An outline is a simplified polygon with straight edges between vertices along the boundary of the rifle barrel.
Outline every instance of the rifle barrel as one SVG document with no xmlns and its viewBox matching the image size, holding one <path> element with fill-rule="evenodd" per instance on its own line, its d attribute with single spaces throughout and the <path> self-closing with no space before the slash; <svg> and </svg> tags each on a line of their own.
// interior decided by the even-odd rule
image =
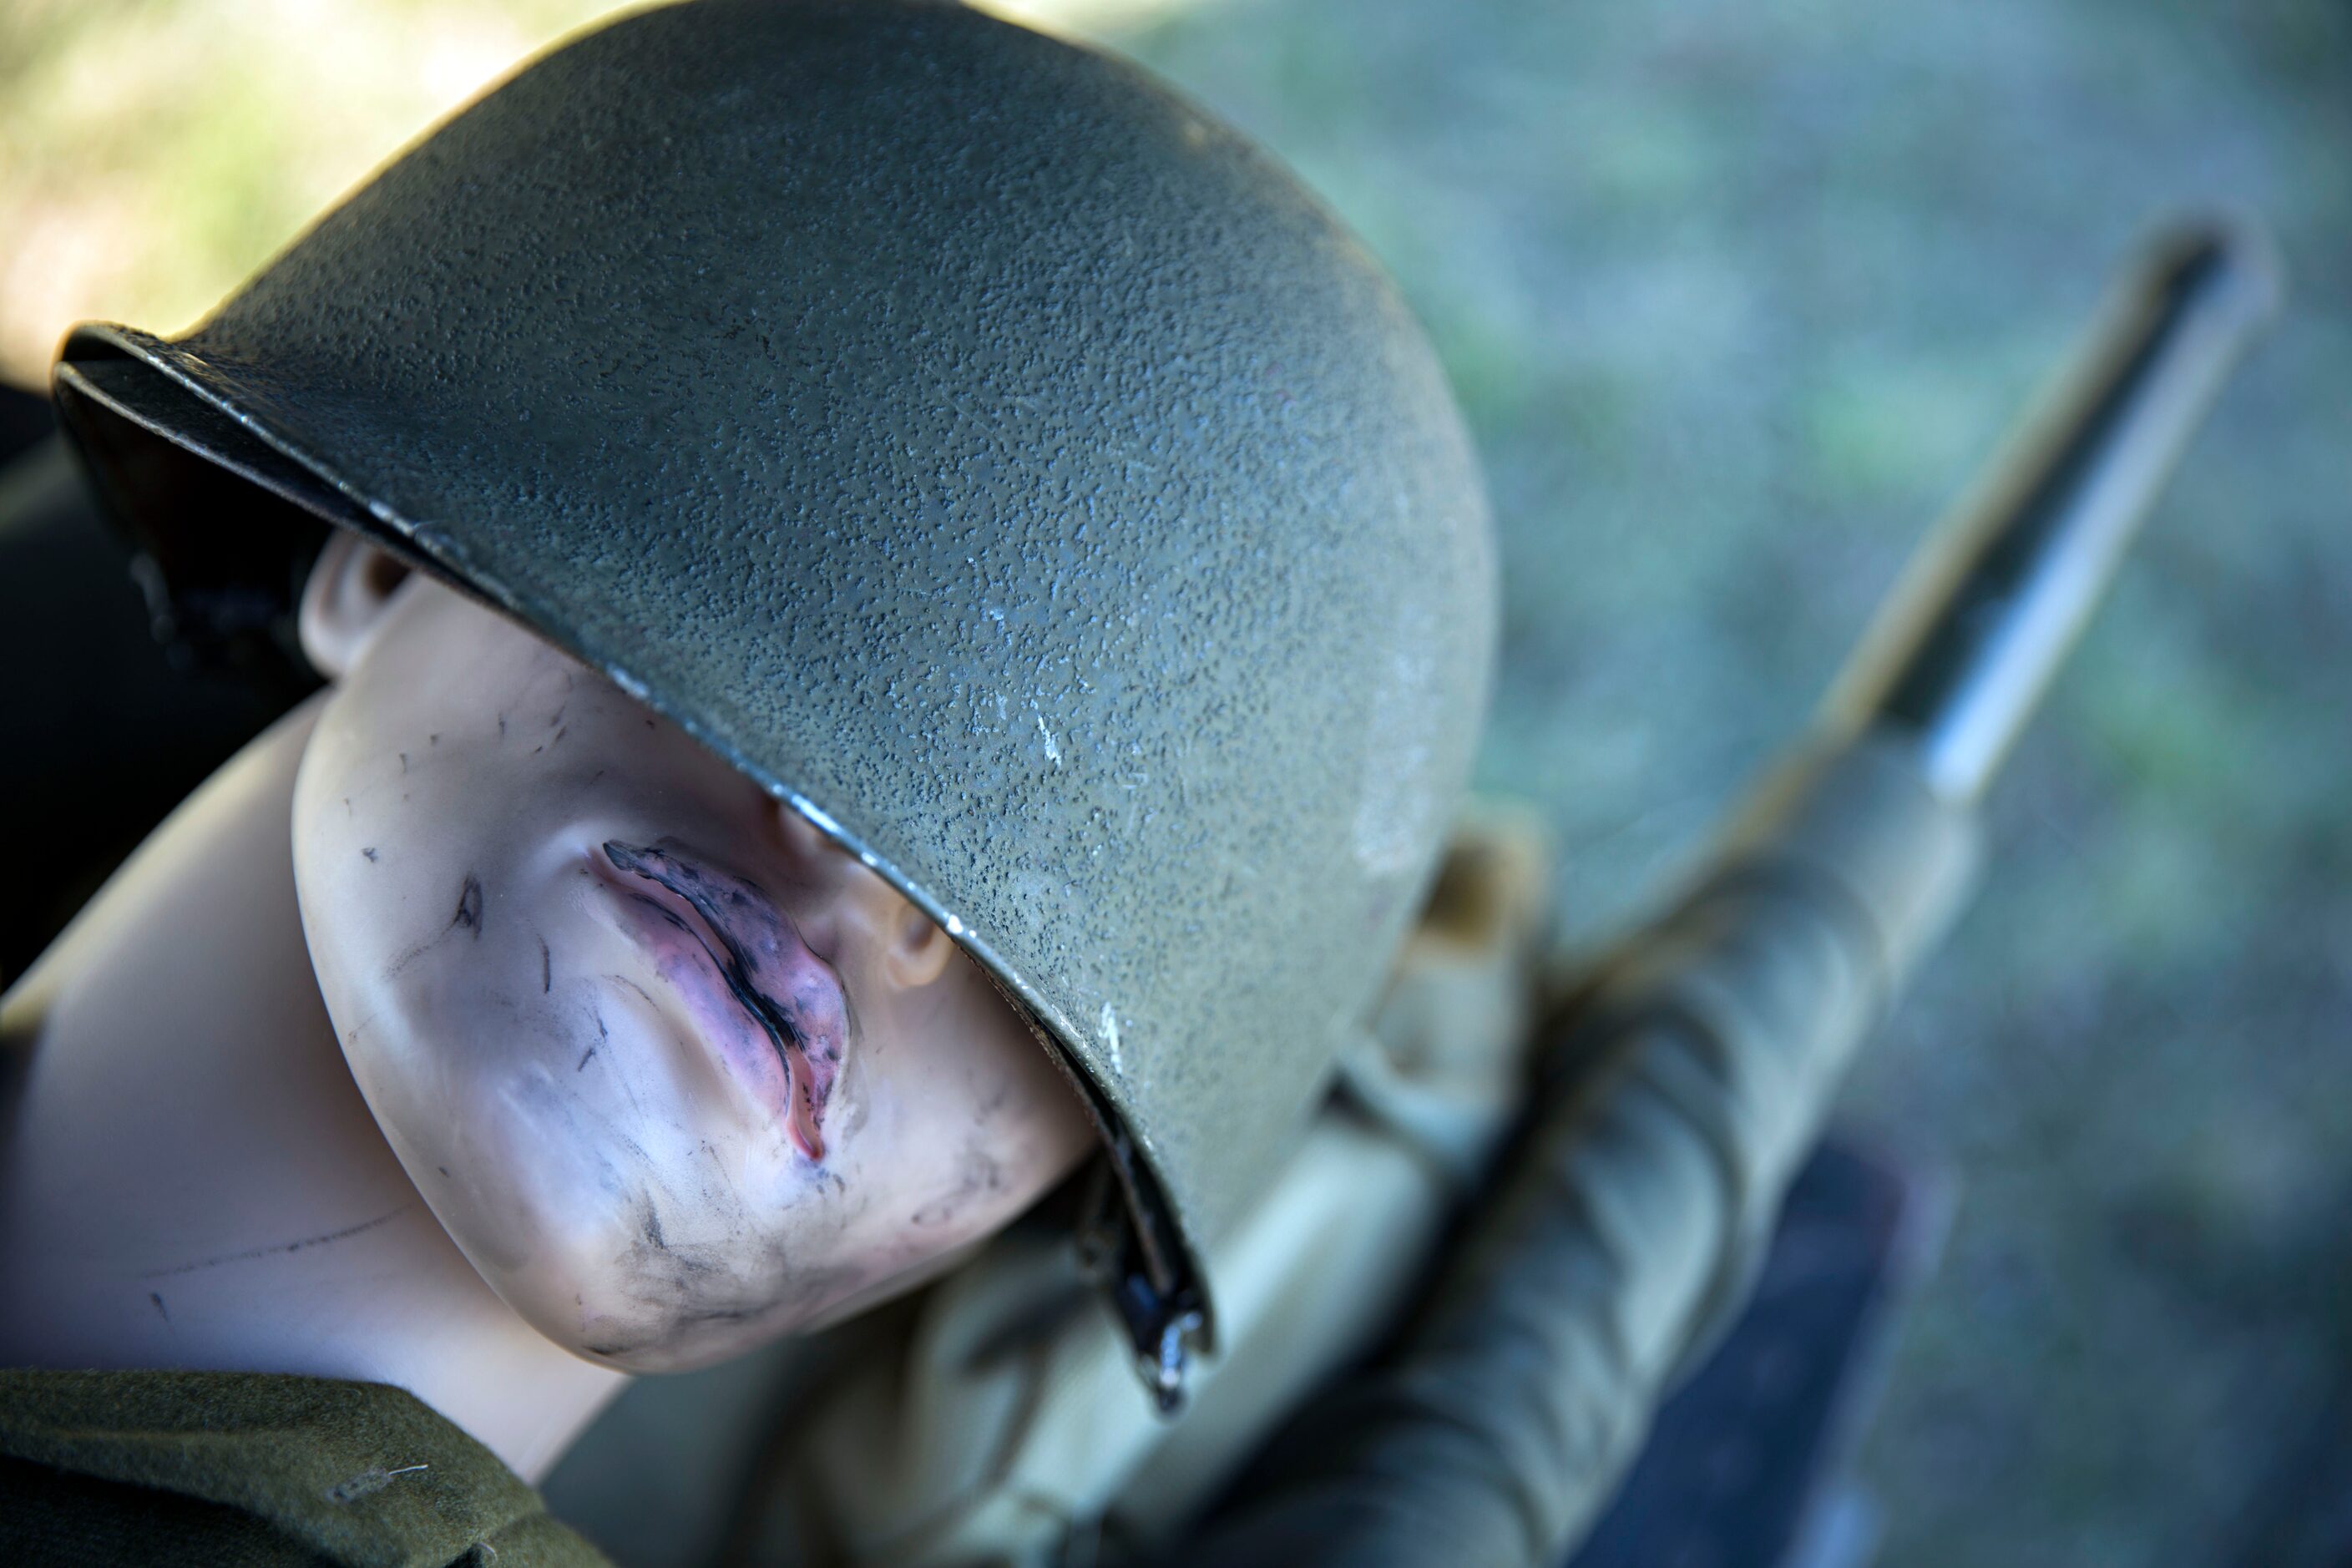
<svg viewBox="0 0 2352 1568">
<path fill-rule="evenodd" d="M 2221 385 L 2276 307 L 2282 289 L 2272 248 L 2259 230 L 2233 222 L 2176 228 L 2150 247 L 2058 383 L 1966 500 L 1937 529 L 1830 693 L 1822 717 L 1836 731 L 1891 733 L 1913 749 L 1930 788 L 1955 805 L 1979 799 L 2101 598 L 2142 521 Z"/>
</svg>

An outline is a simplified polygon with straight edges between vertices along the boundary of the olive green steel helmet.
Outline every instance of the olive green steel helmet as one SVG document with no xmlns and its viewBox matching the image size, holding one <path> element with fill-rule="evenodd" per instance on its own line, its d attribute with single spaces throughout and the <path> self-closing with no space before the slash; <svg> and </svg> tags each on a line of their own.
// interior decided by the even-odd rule
<svg viewBox="0 0 2352 1568">
<path fill-rule="evenodd" d="M 1439 367 L 1405 308 L 1361 247 L 1278 164 L 1131 67 L 948 3 L 710 0 L 634 15 L 542 57 L 397 156 L 184 338 L 89 324 L 68 338 L 56 375 L 60 409 L 101 484 L 171 585 L 183 633 L 228 638 L 282 612 L 321 521 L 352 528 L 515 616 L 672 718 L 865 860 L 940 922 L 1031 1013 L 1087 1092 L 1118 1173 L 1117 1300 L 1163 1389 L 1209 1323 L 1196 1252 L 1270 1172 L 1370 1002 L 1416 907 L 1464 782 L 1484 710 L 1496 630 L 1493 550 L 1475 462 Z M 205 484 L 240 488 L 233 526 L 187 503 Z"/>
</svg>

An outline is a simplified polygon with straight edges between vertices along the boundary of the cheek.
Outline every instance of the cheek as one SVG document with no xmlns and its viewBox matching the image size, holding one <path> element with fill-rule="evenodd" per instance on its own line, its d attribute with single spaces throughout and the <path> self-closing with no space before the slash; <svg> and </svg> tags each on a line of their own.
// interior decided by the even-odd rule
<svg viewBox="0 0 2352 1568">
<path fill-rule="evenodd" d="M 976 1029 L 922 1041 L 942 1047 L 927 1056 L 918 1049 L 894 1058 L 878 1051 L 866 1058 L 868 1113 L 860 1131 L 866 1164 L 880 1172 L 869 1192 L 879 1245 L 908 1266 L 986 1237 L 1025 1209 L 1072 1169 L 1092 1141 L 1082 1114 L 1055 1068 L 1025 1034 L 996 1049 L 989 1033 Z"/>
</svg>

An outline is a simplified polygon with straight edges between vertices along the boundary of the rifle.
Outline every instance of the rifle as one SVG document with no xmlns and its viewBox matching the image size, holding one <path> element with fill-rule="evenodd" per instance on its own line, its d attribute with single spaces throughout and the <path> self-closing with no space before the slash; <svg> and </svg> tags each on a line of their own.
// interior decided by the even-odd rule
<svg viewBox="0 0 2352 1568">
<path fill-rule="evenodd" d="M 1980 868 L 1979 806 L 2214 397 L 2278 305 L 2283 287 L 2269 243 L 2250 224 L 2183 225 L 2152 244 L 2035 413 L 1920 551 L 1801 737 L 1738 808 L 1697 875 L 1598 961 L 1580 966 L 1544 1012 L 1528 1114 L 1422 1307 L 1383 1363 L 1320 1396 L 1286 1430 L 1192 1553 L 1219 1563 L 1533 1564 L 1556 1562 L 1591 1521 L 1638 1448 L 1658 1402 L 1744 1301 L 1775 1215 L 1851 1057 L 1965 903 Z"/>
</svg>

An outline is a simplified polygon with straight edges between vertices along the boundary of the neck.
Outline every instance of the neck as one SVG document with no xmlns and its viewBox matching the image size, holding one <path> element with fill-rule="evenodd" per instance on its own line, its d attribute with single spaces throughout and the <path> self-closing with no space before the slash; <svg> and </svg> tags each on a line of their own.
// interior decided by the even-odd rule
<svg viewBox="0 0 2352 1568">
<path fill-rule="evenodd" d="M 546 1342 L 490 1291 L 443 1231 L 391 1152 L 352 1081 L 312 978 L 295 899 L 288 823 L 293 776 L 316 710 L 307 704 L 246 749 L 166 822 L 0 1005 L 0 1362 L 18 1365 L 267 1371 L 388 1383 L 408 1389 L 536 1481 L 624 1380 Z"/>
</svg>

